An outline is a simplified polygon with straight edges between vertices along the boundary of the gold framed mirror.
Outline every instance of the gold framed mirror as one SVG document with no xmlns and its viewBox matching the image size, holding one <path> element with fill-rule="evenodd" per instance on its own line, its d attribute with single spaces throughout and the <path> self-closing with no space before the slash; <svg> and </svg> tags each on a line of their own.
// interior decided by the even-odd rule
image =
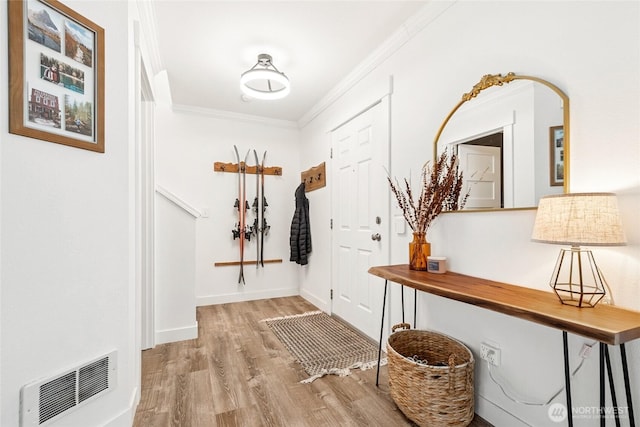
<svg viewBox="0 0 640 427">
<path fill-rule="evenodd" d="M 435 160 L 444 149 L 453 149 L 458 155 L 465 180 L 463 195 L 469 190 L 470 196 L 464 209 L 457 212 L 484 211 L 511 209 L 535 209 L 541 196 L 569 192 L 569 152 L 570 146 L 569 99 L 565 93 L 553 84 L 541 78 L 511 73 L 504 74 L 487 74 L 465 94 L 445 118 L 434 139 L 432 156 Z"/>
</svg>

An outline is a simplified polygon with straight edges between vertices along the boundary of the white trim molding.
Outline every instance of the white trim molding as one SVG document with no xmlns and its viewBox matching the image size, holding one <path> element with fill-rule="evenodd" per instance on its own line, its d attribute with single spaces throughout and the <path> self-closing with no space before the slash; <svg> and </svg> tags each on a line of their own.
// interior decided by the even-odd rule
<svg viewBox="0 0 640 427">
<path fill-rule="evenodd" d="M 156 330 L 155 344 L 161 344 L 180 341 L 198 338 L 198 322 L 195 322 L 193 325 L 163 330 Z"/>
<path fill-rule="evenodd" d="M 267 290 L 243 292 L 225 294 L 215 295 L 198 296 L 196 304 L 198 306 L 202 306 L 249 301 L 264 299 L 286 297 L 299 295 L 299 290 L 296 286 L 295 288 L 284 288 Z"/>
<path fill-rule="evenodd" d="M 151 74 L 154 75 L 163 70 L 159 47 L 157 42 L 158 38 L 158 34 L 156 24 L 157 19 L 155 12 L 155 7 L 152 1 L 144 0 L 137 0 L 136 3 L 140 19 L 140 24 L 143 40 L 145 46 L 144 50 L 148 56 Z"/>
<path fill-rule="evenodd" d="M 298 127 L 303 128 L 329 107 L 359 82 L 391 56 L 405 44 L 453 5 L 457 0 L 451 1 L 442 1 L 430 2 L 417 13 L 411 17 L 379 47 L 375 50 L 350 73 L 343 79 L 325 96 L 297 121 Z"/>
<path fill-rule="evenodd" d="M 156 187 L 156 193 L 160 194 L 169 201 L 173 203 L 191 215 L 195 218 L 203 217 L 204 216 L 200 211 L 183 200 L 168 190 L 158 184 Z"/>
<path fill-rule="evenodd" d="M 265 125 L 274 127 L 298 129 L 298 123 L 294 121 L 275 119 L 259 116 L 252 115 L 220 110 L 189 106 L 180 104 L 172 104 L 172 111 L 178 113 L 191 114 L 205 116 L 219 119 L 230 120 L 241 122 L 246 122 Z"/>
</svg>

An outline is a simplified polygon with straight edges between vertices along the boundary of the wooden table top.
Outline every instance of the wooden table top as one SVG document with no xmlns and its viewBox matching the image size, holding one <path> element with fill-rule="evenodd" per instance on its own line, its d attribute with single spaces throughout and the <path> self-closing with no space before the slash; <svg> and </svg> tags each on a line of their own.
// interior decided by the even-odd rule
<svg viewBox="0 0 640 427">
<path fill-rule="evenodd" d="M 640 338 L 640 312 L 600 303 L 593 308 L 580 308 L 562 304 L 555 293 L 449 272 L 441 274 L 410 270 L 408 265 L 373 266 L 367 271 L 373 275 L 421 291 L 470 304 L 597 340 L 604 343 L 616 345 Z"/>
</svg>

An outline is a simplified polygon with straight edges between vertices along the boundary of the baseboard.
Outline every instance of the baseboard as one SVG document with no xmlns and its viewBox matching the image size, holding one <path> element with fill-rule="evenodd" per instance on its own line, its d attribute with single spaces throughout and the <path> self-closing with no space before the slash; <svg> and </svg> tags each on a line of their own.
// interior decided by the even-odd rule
<svg viewBox="0 0 640 427">
<path fill-rule="evenodd" d="M 214 305 L 228 303 L 240 302 L 282 297 L 295 296 L 299 295 L 299 289 L 297 288 L 286 288 L 256 291 L 241 292 L 229 294 L 215 295 L 201 296 L 196 298 L 196 302 L 197 306 L 201 306 Z"/>
<path fill-rule="evenodd" d="M 306 290 L 302 289 L 300 292 L 300 296 L 321 310 L 327 313 L 331 313 L 331 304 L 327 301 L 320 298 Z"/>
<path fill-rule="evenodd" d="M 185 340 L 197 338 L 198 336 L 198 325 L 197 320 L 193 325 L 184 327 L 156 331 L 155 336 L 155 345 L 161 344 Z"/>
<path fill-rule="evenodd" d="M 132 425 L 133 423 L 137 409 L 138 404 L 140 403 L 141 397 L 141 384 L 140 387 L 135 387 L 132 393 L 130 401 L 131 414 L 131 418 L 130 421 Z"/>
<path fill-rule="evenodd" d="M 130 398 L 129 407 L 124 410 L 113 418 L 102 425 L 102 427 L 130 427 L 133 423 L 135 416 L 137 405 L 140 400 L 140 387 L 135 387 Z"/>
<path fill-rule="evenodd" d="M 524 427 L 528 427 L 532 426 L 513 414 L 510 413 L 488 399 L 476 393 L 475 398 L 476 403 L 475 406 L 475 412 L 481 417 L 492 425 L 497 426 Z"/>
</svg>

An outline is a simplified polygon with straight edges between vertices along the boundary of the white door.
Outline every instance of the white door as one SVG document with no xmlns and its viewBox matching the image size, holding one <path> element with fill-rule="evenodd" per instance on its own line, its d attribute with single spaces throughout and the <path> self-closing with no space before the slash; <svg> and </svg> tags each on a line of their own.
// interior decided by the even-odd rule
<svg viewBox="0 0 640 427">
<path fill-rule="evenodd" d="M 463 190 L 462 194 L 466 194 L 468 189 L 470 189 L 469 196 L 464 209 L 483 209 L 500 208 L 502 204 L 501 173 L 501 149 L 497 147 L 460 144 L 458 148 L 460 167 L 463 173 Z"/>
<path fill-rule="evenodd" d="M 388 97 L 384 97 L 382 101 L 347 122 L 332 132 L 333 171 L 332 204 L 333 237 L 332 242 L 332 312 L 377 341 L 379 335 L 384 281 L 367 273 L 370 266 L 388 264 L 389 252 L 389 189 L 386 178 L 389 156 L 389 118 Z"/>
</svg>

